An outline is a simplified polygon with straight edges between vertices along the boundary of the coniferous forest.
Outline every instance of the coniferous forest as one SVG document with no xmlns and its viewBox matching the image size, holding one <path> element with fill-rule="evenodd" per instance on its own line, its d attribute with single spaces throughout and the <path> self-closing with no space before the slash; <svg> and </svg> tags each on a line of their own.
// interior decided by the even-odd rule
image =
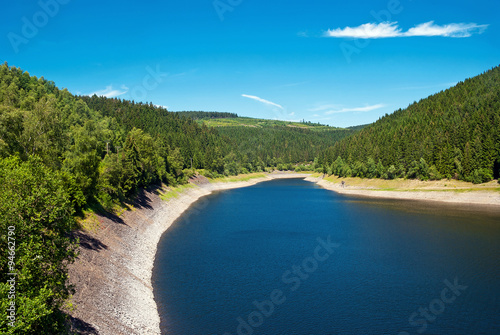
<svg viewBox="0 0 500 335">
<path fill-rule="evenodd" d="M 18 312 L 15 332 L 26 334 L 54 334 L 64 331 L 64 318 L 61 309 L 72 292 L 68 286 L 66 266 L 76 258 L 77 243 L 67 234 L 77 228 L 75 216 L 91 206 L 109 208 L 131 196 L 140 188 L 153 184 L 177 185 L 185 183 L 197 171 L 211 177 L 274 170 L 301 170 L 310 169 L 329 174 L 367 178 L 417 178 L 421 180 L 451 178 L 480 183 L 500 177 L 500 68 L 496 68 L 380 119 L 373 124 L 345 129 L 330 127 L 271 123 L 265 126 L 232 125 L 223 127 L 208 127 L 204 119 L 237 119 L 238 115 L 230 113 L 202 112 L 188 112 L 174 113 L 156 105 L 96 96 L 76 96 L 42 77 L 38 78 L 6 63 L 0 66 L 0 198 L 0 223 L 3 234 L 0 238 L 0 250 L 7 254 L 12 241 L 20 241 L 11 257 L 16 259 L 18 297 Z M 0 260 L 0 331 L 7 329 L 7 315 L 10 290 L 8 273 L 13 264 L 7 257 Z"/>
<path fill-rule="evenodd" d="M 478 183 L 486 182 L 499 177 L 500 169 L 500 67 L 496 67 L 491 70 L 476 77 L 464 81 L 451 88 L 414 103 L 404 110 L 399 110 L 390 115 L 384 117 L 359 132 L 336 143 L 321 154 L 320 161 L 326 173 L 344 176 L 393 179 L 398 178 L 417 178 L 421 180 L 451 178 Z"/>
</svg>

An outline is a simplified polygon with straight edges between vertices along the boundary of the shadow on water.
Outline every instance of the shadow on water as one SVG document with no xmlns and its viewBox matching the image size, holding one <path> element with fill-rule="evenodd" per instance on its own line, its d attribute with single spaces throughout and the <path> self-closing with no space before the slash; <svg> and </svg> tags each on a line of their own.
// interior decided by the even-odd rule
<svg viewBox="0 0 500 335">
<path fill-rule="evenodd" d="M 350 204 L 356 204 L 374 208 L 390 210 L 394 210 L 408 214 L 429 215 L 438 215 L 443 217 L 472 220 L 477 219 L 481 224 L 490 223 L 498 224 L 500 221 L 500 207 L 492 205 L 454 203 L 440 202 L 421 200 L 397 199 L 372 198 L 363 196 L 345 195 L 339 195 L 344 202 Z"/>
</svg>

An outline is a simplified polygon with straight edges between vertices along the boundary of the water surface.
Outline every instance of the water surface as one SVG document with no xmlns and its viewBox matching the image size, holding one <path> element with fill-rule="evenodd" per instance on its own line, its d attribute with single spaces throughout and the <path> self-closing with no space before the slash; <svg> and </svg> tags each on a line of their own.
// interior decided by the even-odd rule
<svg viewBox="0 0 500 335">
<path fill-rule="evenodd" d="M 486 207 L 360 198 L 340 195 L 300 179 L 267 181 L 250 187 L 219 192 L 203 198 L 193 206 L 169 228 L 160 241 L 153 274 L 154 295 L 160 310 L 162 334 L 188 335 L 281 334 L 397 334 L 500 334 L 500 211 Z"/>
</svg>

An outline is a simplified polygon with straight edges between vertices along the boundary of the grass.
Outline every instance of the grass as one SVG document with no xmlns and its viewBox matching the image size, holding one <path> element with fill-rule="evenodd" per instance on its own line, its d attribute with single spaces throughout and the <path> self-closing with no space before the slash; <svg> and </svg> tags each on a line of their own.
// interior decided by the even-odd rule
<svg viewBox="0 0 500 335">
<path fill-rule="evenodd" d="M 460 193 L 466 192 L 487 191 L 500 192 L 497 181 L 491 181 L 487 183 L 479 184 L 473 184 L 468 182 L 456 180 L 447 180 L 447 179 L 432 181 L 424 181 L 409 179 L 397 179 L 393 180 L 373 179 L 365 179 L 354 177 L 340 178 L 336 176 L 330 176 L 325 178 L 325 180 L 335 183 L 340 183 L 341 181 L 345 181 L 346 185 L 353 187 L 373 190 L 378 191 L 394 191 L 427 192 L 446 192 L 444 191 Z"/>
<path fill-rule="evenodd" d="M 222 183 L 231 182 L 248 181 L 252 179 L 261 178 L 265 178 L 267 174 L 263 173 L 251 173 L 247 174 L 241 174 L 236 176 L 232 176 L 219 178 L 209 179 L 210 182 L 224 182 Z"/>
<path fill-rule="evenodd" d="M 329 131 L 342 129 L 319 124 L 294 122 L 275 120 L 261 119 L 257 119 L 246 117 L 238 117 L 236 118 L 205 119 L 197 120 L 198 124 L 205 124 L 206 126 L 217 127 L 235 127 L 239 126 L 259 128 L 273 127 L 277 126 L 286 127 L 295 127 L 314 130 L 325 130 Z"/>
<path fill-rule="evenodd" d="M 111 211 L 117 216 L 119 216 L 123 214 L 125 212 L 130 210 L 131 211 L 135 211 L 136 209 L 132 204 L 128 203 L 118 203 L 113 206 Z"/>
<path fill-rule="evenodd" d="M 78 228 L 87 231 L 95 233 L 101 228 L 101 223 L 99 220 L 99 215 L 102 215 L 106 213 L 110 213 L 116 216 L 121 216 L 124 212 L 129 211 L 135 211 L 136 209 L 133 205 L 130 200 L 120 201 L 116 200 L 111 207 L 105 208 L 99 203 L 95 203 L 84 209 L 83 209 L 81 213 L 76 216 L 76 220 Z"/>
<path fill-rule="evenodd" d="M 95 233 L 99 230 L 100 226 L 100 222 L 97 215 L 93 209 L 87 209 L 83 211 L 83 217 L 79 218 L 78 216 L 77 219 L 77 223 L 79 227 L 83 230 Z"/>
<path fill-rule="evenodd" d="M 165 192 L 160 192 L 160 197 L 161 199 L 166 201 L 174 198 L 178 198 L 181 193 L 187 189 L 189 189 L 195 187 L 194 185 L 190 184 L 182 184 L 184 185 L 174 186 L 176 187 L 171 186 L 164 188 Z"/>
</svg>

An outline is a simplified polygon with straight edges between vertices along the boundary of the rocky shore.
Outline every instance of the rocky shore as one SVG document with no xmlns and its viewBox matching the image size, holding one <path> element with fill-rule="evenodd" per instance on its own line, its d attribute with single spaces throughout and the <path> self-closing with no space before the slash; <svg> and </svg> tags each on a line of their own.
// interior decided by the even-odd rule
<svg viewBox="0 0 500 335">
<path fill-rule="evenodd" d="M 316 178 L 306 178 L 306 180 L 315 182 L 320 186 L 326 189 L 331 190 L 344 195 L 359 196 L 393 199 L 416 200 L 453 203 L 472 205 L 483 205 L 500 206 L 500 193 L 489 191 L 465 191 L 461 192 L 449 191 L 443 189 L 437 190 L 414 189 L 410 190 L 386 190 L 372 189 L 360 186 L 350 186 L 342 187 L 340 183 L 333 183 L 329 181 Z"/>
</svg>

